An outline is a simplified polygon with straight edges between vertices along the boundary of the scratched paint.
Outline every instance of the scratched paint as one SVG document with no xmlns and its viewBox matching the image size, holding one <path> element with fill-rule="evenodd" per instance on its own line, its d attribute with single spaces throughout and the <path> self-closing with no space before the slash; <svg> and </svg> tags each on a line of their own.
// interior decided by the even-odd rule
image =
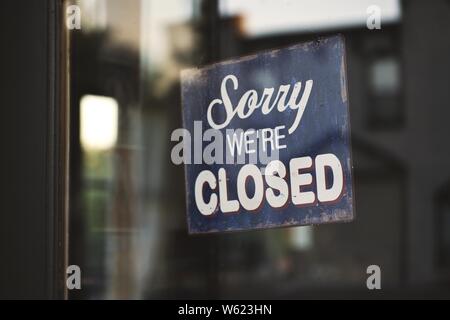
<svg viewBox="0 0 450 320">
<path fill-rule="evenodd" d="M 239 84 L 235 89 L 232 82 L 225 83 L 231 103 L 235 108 L 246 92 L 254 90 L 262 104 L 249 115 L 241 118 L 236 114 L 224 128 L 217 129 L 226 137 L 225 130 L 230 129 L 254 130 L 286 126 L 285 137 L 281 142 L 287 147 L 279 150 L 279 159 L 288 171 L 284 180 L 289 189 L 286 202 L 282 207 L 276 208 L 265 195 L 257 210 L 246 210 L 238 190 L 238 179 L 244 164 L 185 164 L 188 233 L 205 233 L 304 225 L 351 221 L 354 217 L 353 204 L 352 167 L 350 137 L 350 124 L 346 75 L 345 44 L 343 37 L 339 35 L 332 37 L 248 56 L 181 72 L 183 125 L 194 136 L 194 121 L 201 121 L 203 130 L 211 129 L 211 123 L 208 119 L 208 109 L 213 101 L 217 99 L 216 112 L 211 112 L 214 124 L 226 122 L 228 115 L 223 109 L 226 99 L 220 100 L 224 79 L 231 74 Z M 275 88 L 271 102 L 276 100 L 275 94 L 281 85 L 290 85 L 290 94 L 296 84 L 300 83 L 302 88 L 297 99 L 305 94 L 307 80 L 312 80 L 312 88 L 300 121 L 291 134 L 287 133 L 298 113 L 298 109 L 288 108 L 282 111 L 273 110 L 264 115 L 262 111 L 264 89 Z M 226 213 L 219 200 L 222 196 L 219 187 L 213 188 L 207 184 L 203 185 L 200 199 L 215 206 L 210 212 L 202 213 L 195 192 L 201 171 L 210 171 L 217 184 L 220 184 L 218 172 L 222 168 L 226 170 L 227 200 L 236 200 L 240 205 L 236 212 Z M 289 172 L 291 160 L 310 156 L 313 165 L 310 169 L 301 168 L 300 173 L 310 174 L 312 183 L 303 185 Z M 342 169 L 342 178 L 337 170 L 328 170 L 327 164 L 317 168 L 319 155 L 333 155 L 340 165 L 334 166 Z M 295 196 L 297 188 L 302 192 L 312 192 L 315 200 L 302 206 Z M 265 194 L 270 187 L 263 174 L 263 186 L 256 185 L 256 179 L 245 191 L 250 198 L 260 186 Z M 333 199 L 330 190 L 342 180 L 339 198 Z M 209 144 L 196 139 L 195 143 L 201 143 L 201 151 Z M 321 168 L 324 181 L 317 181 Z M 217 196 L 217 204 L 211 200 L 213 195 Z M 277 188 L 271 190 L 277 194 Z M 319 190 L 322 185 L 322 196 Z M 264 166 L 257 162 L 258 167 Z"/>
</svg>

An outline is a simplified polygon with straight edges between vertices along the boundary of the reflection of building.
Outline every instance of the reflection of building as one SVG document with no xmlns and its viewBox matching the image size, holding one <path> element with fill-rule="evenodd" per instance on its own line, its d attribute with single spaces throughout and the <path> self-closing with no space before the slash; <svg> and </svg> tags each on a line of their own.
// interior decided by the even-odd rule
<svg viewBox="0 0 450 320">
<path fill-rule="evenodd" d="M 254 235 L 254 246 L 250 251 L 261 257 L 267 256 L 259 261 L 243 252 L 234 253 L 235 259 L 234 265 L 244 266 L 247 260 L 255 265 L 245 273 L 242 269 L 238 274 L 239 283 L 257 283 L 261 286 L 271 287 L 275 278 L 281 277 L 277 286 L 286 286 L 286 295 L 315 293 L 316 287 L 325 286 L 339 288 L 364 288 L 366 273 L 361 267 L 376 263 L 384 269 L 384 285 L 398 289 L 406 277 L 402 272 L 406 259 L 404 243 L 406 235 L 404 225 L 406 190 L 406 170 L 396 154 L 388 154 L 384 145 L 365 138 L 370 137 L 376 132 L 402 130 L 404 112 L 401 96 L 401 44 L 398 40 L 401 36 L 401 25 L 394 24 L 384 28 L 383 32 L 370 32 L 363 27 L 344 30 L 348 49 L 349 89 L 354 140 L 353 147 L 355 170 L 357 220 L 351 224 L 313 227 L 312 231 L 313 245 L 311 249 L 299 252 L 294 249 L 282 231 L 276 230 Z M 292 31 L 285 35 L 273 34 L 252 38 L 238 32 L 242 19 L 230 17 L 219 19 L 209 18 L 214 27 L 208 26 L 206 30 L 215 30 L 214 37 L 207 38 L 205 46 L 214 48 L 212 60 L 216 61 L 309 40 L 327 33 L 296 33 Z M 233 296 L 239 293 L 243 296 L 252 294 L 252 289 L 245 293 L 224 281 L 220 283 L 220 291 L 227 295 Z M 221 251 L 219 260 L 228 261 L 229 251 Z M 234 239 L 226 237 L 223 241 L 233 247 Z M 267 270 L 257 274 L 258 267 Z M 272 275 L 269 281 L 266 272 Z M 290 277 L 282 278 L 287 273 Z"/>
<path fill-rule="evenodd" d="M 414 1 L 403 1 L 401 21 L 382 26 L 382 31 L 368 31 L 365 26 L 343 30 L 347 42 L 349 90 L 350 97 L 355 171 L 357 221 L 352 234 L 351 227 L 320 227 L 315 234 L 315 243 L 321 243 L 317 238 L 336 230 L 338 237 L 348 237 L 356 241 L 353 245 L 357 249 L 362 245 L 366 250 L 361 255 L 378 262 L 391 277 L 384 283 L 395 287 L 399 284 L 429 283 L 439 276 L 439 271 L 434 262 L 436 247 L 446 246 L 435 242 L 435 234 L 439 228 L 442 234 L 446 234 L 442 227 L 435 225 L 433 197 L 441 184 L 449 179 L 448 158 L 448 146 L 444 138 L 450 134 L 445 123 L 448 108 L 445 103 L 448 99 L 447 80 L 449 43 L 443 43 L 439 34 L 448 33 L 450 9 L 447 2 L 439 1 L 432 5 Z M 284 45 L 317 37 L 317 33 L 276 35 L 253 39 L 238 39 L 230 41 L 228 33 L 218 45 L 220 52 L 226 52 L 219 59 Z M 330 245 L 341 244 L 341 240 L 330 238 Z M 224 21 L 223 33 L 230 30 Z M 368 232 L 360 235 L 361 228 Z M 365 230 L 363 224 L 371 226 Z M 441 236 L 440 242 L 446 241 Z"/>
<path fill-rule="evenodd" d="M 131 234 L 135 224 L 135 216 L 138 206 L 134 180 L 135 170 L 135 143 L 130 128 L 136 125 L 137 104 L 138 98 L 139 64 L 136 52 L 122 46 L 110 47 L 111 43 L 108 33 L 101 31 L 95 31 L 88 34 L 79 34 L 71 41 L 84 44 L 73 49 L 71 65 L 72 71 L 71 106 L 80 106 L 80 100 L 88 95 L 97 96 L 97 108 L 103 96 L 110 97 L 117 101 L 119 122 L 115 123 L 118 137 L 114 151 L 90 152 L 86 146 L 81 150 L 79 128 L 84 125 L 80 118 L 80 108 L 76 107 L 71 108 L 72 128 L 71 154 L 72 159 L 71 164 L 72 177 L 71 182 L 72 201 L 70 226 L 72 234 L 85 239 L 85 243 L 71 243 L 70 259 L 79 263 L 87 272 L 87 281 L 90 294 L 96 296 L 108 287 L 113 297 L 122 298 L 129 297 L 133 291 L 133 277 L 124 275 L 133 274 L 132 262 L 134 258 Z M 98 130 L 113 129 L 103 124 L 109 117 L 101 117 L 98 111 L 94 110 L 88 114 L 97 118 L 89 120 L 97 123 Z M 109 284 L 104 282 L 105 277 L 112 277 L 113 281 Z"/>
<path fill-rule="evenodd" d="M 88 93 L 115 97 L 119 105 L 119 141 L 112 158 L 102 163 L 113 162 L 112 169 L 100 178 L 84 177 L 87 166 L 77 143 L 78 109 L 72 108 L 72 191 L 72 259 L 84 259 L 91 280 L 100 282 L 100 286 L 89 285 L 95 294 L 113 293 L 117 296 L 174 297 L 281 297 L 292 298 L 320 294 L 326 289 L 338 297 L 368 294 L 365 287 L 366 267 L 371 264 L 381 265 L 384 287 L 403 294 L 409 285 L 432 285 L 442 268 L 448 272 L 446 251 L 448 247 L 448 189 L 450 152 L 445 139 L 450 133 L 446 124 L 449 96 L 448 84 L 450 44 L 448 40 L 450 6 L 443 0 L 433 2 L 411 1 L 403 3 L 401 20 L 382 27 L 381 31 L 369 31 L 363 25 L 318 32 L 291 31 L 285 34 L 272 34 L 254 38 L 242 34 L 243 17 L 220 16 L 217 1 L 193 1 L 190 22 L 182 13 L 166 14 L 156 27 L 147 20 L 134 30 L 134 38 L 143 41 L 131 51 L 115 45 L 119 40 L 101 34 L 73 39 L 72 106 L 77 106 L 81 96 Z M 303 240 L 292 242 L 292 234 L 302 235 L 302 229 L 286 229 L 194 237 L 187 236 L 186 228 L 183 168 L 170 163 L 170 132 L 181 125 L 178 71 L 188 65 L 201 65 L 307 40 L 338 31 L 344 33 L 346 40 L 355 173 L 356 221 L 352 223 L 313 227 L 304 232 Z M 156 32 L 152 28 L 164 31 L 165 50 L 150 49 L 154 43 L 146 37 Z M 109 232 L 94 233 L 86 220 L 97 214 L 101 221 L 96 226 Z M 153 15 L 137 6 L 133 10 L 135 19 Z M 444 262 L 437 269 L 434 255 L 437 248 Z M 98 195 L 84 201 L 80 195 L 90 190 Z M 121 25 L 110 28 L 111 33 L 127 26 Z M 121 1 L 111 5 L 126 10 Z M 142 8 L 152 7 L 149 1 L 143 1 Z M 273 17 L 280 20 L 282 6 Z M 436 226 L 434 209 L 440 220 Z M 81 239 L 87 240 L 85 246 L 80 246 Z"/>
</svg>

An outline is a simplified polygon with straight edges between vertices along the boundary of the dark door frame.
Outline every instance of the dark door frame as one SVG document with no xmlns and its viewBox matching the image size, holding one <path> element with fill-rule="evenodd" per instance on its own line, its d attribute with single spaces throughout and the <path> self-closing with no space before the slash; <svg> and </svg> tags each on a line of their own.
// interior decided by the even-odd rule
<svg viewBox="0 0 450 320">
<path fill-rule="evenodd" d="M 67 76 L 66 60 L 67 48 L 67 33 L 63 21 L 63 0 L 25 0 L 21 1 L 7 0 L 0 3 L 2 38 L 2 82 L 1 109 L 2 151 L 1 179 L 2 183 L 2 200 L 0 206 L 0 299 L 65 299 L 67 295 L 65 282 L 67 261 L 68 155 L 68 131 Z"/>
</svg>

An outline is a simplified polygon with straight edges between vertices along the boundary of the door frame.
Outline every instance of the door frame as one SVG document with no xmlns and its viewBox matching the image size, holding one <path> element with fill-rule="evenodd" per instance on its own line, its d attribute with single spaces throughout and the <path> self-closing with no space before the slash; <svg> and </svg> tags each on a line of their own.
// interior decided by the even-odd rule
<svg viewBox="0 0 450 320">
<path fill-rule="evenodd" d="M 3 188 L 6 192 L 0 206 L 0 256 L 2 260 L 0 267 L 0 299 L 67 299 L 66 280 L 67 254 L 68 171 L 69 149 L 68 137 L 69 129 L 69 107 L 67 103 L 68 90 L 67 81 L 68 70 L 66 57 L 67 53 L 68 35 L 63 21 L 64 13 L 64 0 L 26 0 L 22 1 L 6 0 L 1 3 L 2 27 L 5 32 L 2 64 L 2 88 L 6 90 L 2 94 L 2 134 L 7 137 L 2 158 L 7 162 L 1 166 Z"/>
</svg>

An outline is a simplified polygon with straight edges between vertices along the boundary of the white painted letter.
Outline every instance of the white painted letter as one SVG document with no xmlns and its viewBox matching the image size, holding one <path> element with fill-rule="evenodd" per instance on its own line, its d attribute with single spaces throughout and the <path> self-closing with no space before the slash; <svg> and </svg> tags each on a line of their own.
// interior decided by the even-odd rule
<svg viewBox="0 0 450 320">
<path fill-rule="evenodd" d="M 299 171 L 301 169 L 307 169 L 312 167 L 312 157 L 301 157 L 299 158 L 295 158 L 290 160 L 290 173 L 292 201 L 293 205 L 304 205 L 314 203 L 315 199 L 315 194 L 311 191 L 302 192 L 300 189 L 301 186 L 306 186 L 312 184 L 312 175 L 309 173 L 304 173 L 300 174 Z"/>
<path fill-rule="evenodd" d="M 286 167 L 280 160 L 275 160 L 270 162 L 267 166 L 265 170 L 265 175 L 266 183 L 270 187 L 266 189 L 266 193 L 267 203 L 274 208 L 280 208 L 284 206 L 287 202 L 289 193 L 288 184 L 284 179 L 286 175 Z M 279 190 L 279 195 L 275 195 L 273 189 Z M 278 176 L 275 175 L 277 172 Z"/>
<path fill-rule="evenodd" d="M 239 202 L 236 200 L 228 200 L 228 196 L 227 183 L 226 173 L 225 169 L 221 168 L 220 168 L 218 172 L 219 184 L 220 207 L 220 208 L 223 213 L 227 213 L 236 212 L 239 210 Z"/>
<path fill-rule="evenodd" d="M 320 202 L 329 202 L 337 200 L 341 194 L 343 187 L 343 172 L 341 164 L 338 158 L 333 154 L 326 154 L 318 155 L 315 160 L 316 172 L 317 197 Z M 332 170 L 333 176 L 333 185 L 327 189 L 326 176 L 326 167 L 328 167 Z"/>
<path fill-rule="evenodd" d="M 215 129 L 221 129 L 227 126 L 233 117 L 234 116 L 234 112 L 232 104 L 227 92 L 226 83 L 229 79 L 233 82 L 233 86 L 234 90 L 238 90 L 238 80 L 236 76 L 232 75 L 228 75 L 222 80 L 221 87 L 221 95 L 222 99 L 216 99 L 211 102 L 208 107 L 207 114 L 207 119 L 210 126 Z M 217 104 L 223 104 L 226 113 L 226 117 L 225 121 L 221 124 L 216 124 L 212 118 L 212 107 Z"/>
<path fill-rule="evenodd" d="M 216 188 L 217 184 L 216 178 L 212 172 L 208 170 L 203 170 L 198 176 L 195 183 L 195 199 L 197 207 L 201 214 L 208 216 L 212 214 L 216 210 L 218 202 L 217 195 L 215 194 L 211 194 L 210 201 L 206 204 L 203 198 L 203 187 L 205 183 L 208 183 L 209 187 L 214 190 Z"/>
<path fill-rule="evenodd" d="M 260 206 L 264 196 L 264 188 L 262 175 L 259 169 L 256 165 L 252 164 L 247 164 L 242 167 L 238 175 L 237 181 L 237 185 L 238 197 L 242 207 L 248 211 L 256 210 Z M 249 198 L 247 194 L 246 187 L 246 183 L 248 178 L 250 177 L 254 180 L 255 190 L 253 198 Z"/>
</svg>

